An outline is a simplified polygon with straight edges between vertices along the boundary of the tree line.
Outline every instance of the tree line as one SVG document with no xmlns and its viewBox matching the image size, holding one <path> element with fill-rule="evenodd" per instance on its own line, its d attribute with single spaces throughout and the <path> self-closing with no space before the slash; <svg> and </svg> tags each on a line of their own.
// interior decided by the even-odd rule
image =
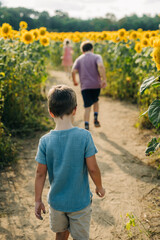
<svg viewBox="0 0 160 240">
<path fill-rule="evenodd" d="M 0 26 L 4 23 L 8 23 L 12 25 L 15 30 L 19 30 L 19 21 L 26 21 L 28 24 L 28 29 L 33 29 L 38 28 L 44 26 L 50 31 L 61 32 L 73 32 L 77 31 L 81 32 L 96 31 L 110 31 L 117 30 L 121 28 L 125 28 L 126 30 L 142 28 L 144 30 L 156 30 L 159 28 L 160 20 L 160 16 L 156 15 L 153 17 L 145 14 L 141 17 L 139 17 L 135 14 L 130 16 L 126 16 L 118 20 L 114 14 L 108 13 L 105 17 L 88 19 L 89 20 L 84 20 L 77 18 L 70 17 L 67 13 L 60 10 L 56 10 L 54 16 L 50 16 L 48 12 L 46 11 L 41 12 L 31 9 L 21 7 L 15 8 L 11 8 L 5 7 L 0 4 Z"/>
</svg>

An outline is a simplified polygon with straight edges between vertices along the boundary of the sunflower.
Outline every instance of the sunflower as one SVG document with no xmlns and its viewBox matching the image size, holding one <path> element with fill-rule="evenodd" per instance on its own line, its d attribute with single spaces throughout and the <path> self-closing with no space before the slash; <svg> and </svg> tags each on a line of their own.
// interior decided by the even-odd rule
<svg viewBox="0 0 160 240">
<path fill-rule="evenodd" d="M 156 63 L 156 64 L 160 65 L 160 45 L 159 47 L 155 47 L 153 50 L 153 51 L 151 55 L 153 58 L 153 59 Z"/>
<path fill-rule="evenodd" d="M 3 23 L 1 30 L 1 32 L 2 36 L 6 38 L 6 37 L 10 35 L 12 31 L 12 29 L 11 25 L 10 25 L 7 23 Z"/>
<path fill-rule="evenodd" d="M 143 37 L 149 39 L 150 37 L 150 31 L 146 31 L 146 33 L 145 31 Z"/>
<path fill-rule="evenodd" d="M 153 46 L 154 47 L 160 47 L 160 39 L 158 39 L 154 41 Z"/>
<path fill-rule="evenodd" d="M 134 40 L 138 39 L 140 35 L 139 36 L 139 32 L 135 31 L 132 31 L 130 34 L 130 39 L 132 39 Z"/>
<path fill-rule="evenodd" d="M 148 47 L 149 45 L 149 39 L 147 38 L 142 38 L 141 43 L 143 48 L 144 47 Z"/>
<path fill-rule="evenodd" d="M 44 46 L 48 46 L 50 42 L 50 39 L 48 37 L 44 36 L 40 38 L 40 43 Z"/>
<path fill-rule="evenodd" d="M 45 27 L 41 27 L 39 30 L 39 32 L 40 36 L 44 36 L 46 33 L 46 28 Z"/>
<path fill-rule="evenodd" d="M 31 31 L 26 31 L 22 36 L 22 40 L 25 44 L 29 44 L 33 42 L 34 41 L 34 37 Z"/>
<path fill-rule="evenodd" d="M 36 39 L 36 42 L 39 38 L 39 34 L 40 36 L 39 31 L 38 29 L 34 29 L 30 31 L 33 33 L 35 41 Z"/>
<path fill-rule="evenodd" d="M 155 40 L 156 42 L 157 37 L 151 37 L 149 40 L 151 48 L 152 46 L 153 48 L 154 44 Z"/>
<path fill-rule="evenodd" d="M 142 51 L 142 47 L 140 42 L 137 42 L 135 46 L 135 49 L 137 53 L 140 53 Z"/>
<path fill-rule="evenodd" d="M 22 21 L 19 23 L 20 29 L 27 29 L 28 24 L 24 21 Z"/>
<path fill-rule="evenodd" d="M 123 27 L 122 29 L 118 30 L 118 36 L 120 40 L 124 40 L 126 37 L 126 31 Z"/>
</svg>

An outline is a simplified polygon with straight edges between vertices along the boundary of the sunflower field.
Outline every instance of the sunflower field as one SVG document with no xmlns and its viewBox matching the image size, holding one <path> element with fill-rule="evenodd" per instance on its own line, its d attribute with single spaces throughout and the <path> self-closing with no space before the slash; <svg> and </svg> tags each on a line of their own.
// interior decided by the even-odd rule
<svg viewBox="0 0 160 240">
<path fill-rule="evenodd" d="M 47 78 L 46 65 L 50 61 L 54 67 L 61 66 L 61 59 L 63 48 L 63 41 L 70 38 L 74 53 L 73 55 L 74 59 L 80 55 L 80 45 L 82 41 L 89 40 L 93 42 L 94 46 L 94 52 L 102 56 L 106 70 L 107 80 L 108 85 L 102 94 L 122 100 L 126 100 L 137 104 L 142 112 L 148 108 L 152 101 L 159 98 L 159 85 L 154 88 L 147 88 L 142 97 L 139 90 L 143 81 L 153 76 L 156 78 L 159 76 L 160 64 L 160 31 L 143 31 L 142 29 L 126 31 L 124 28 L 117 31 L 89 32 L 59 33 L 55 32 L 48 32 L 46 28 L 42 27 L 38 29 L 27 30 L 27 23 L 23 21 L 19 24 L 19 31 L 14 30 L 11 25 L 4 23 L 0 28 L 0 122 L 0 167 L 9 162 L 15 155 L 15 147 L 12 142 L 11 135 L 22 134 L 27 134 L 35 129 L 39 129 L 41 124 L 41 117 L 43 114 L 43 105 L 42 89 Z M 152 127 L 147 116 L 144 116 L 141 124 L 146 127 Z"/>
</svg>

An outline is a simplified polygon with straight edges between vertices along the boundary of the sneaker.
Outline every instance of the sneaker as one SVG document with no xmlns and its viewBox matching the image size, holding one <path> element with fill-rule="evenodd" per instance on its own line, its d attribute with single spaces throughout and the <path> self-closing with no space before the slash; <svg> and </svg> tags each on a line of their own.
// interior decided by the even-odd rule
<svg viewBox="0 0 160 240">
<path fill-rule="evenodd" d="M 95 120 L 94 123 L 95 127 L 100 127 L 100 124 L 98 120 Z"/>
<path fill-rule="evenodd" d="M 85 129 L 88 130 L 89 130 L 89 124 L 85 124 Z"/>
</svg>

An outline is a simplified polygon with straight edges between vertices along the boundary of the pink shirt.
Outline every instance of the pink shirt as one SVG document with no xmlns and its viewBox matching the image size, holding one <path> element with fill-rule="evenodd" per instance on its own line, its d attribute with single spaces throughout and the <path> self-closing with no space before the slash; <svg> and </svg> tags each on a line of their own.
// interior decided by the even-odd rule
<svg viewBox="0 0 160 240">
<path fill-rule="evenodd" d="M 98 70 L 98 63 L 103 63 L 102 57 L 100 55 L 92 53 L 93 52 L 86 52 L 77 58 L 74 63 L 72 69 L 73 71 L 74 69 L 78 70 L 80 81 L 81 86 L 81 90 L 88 89 L 95 89 L 100 88 L 100 76 Z"/>
</svg>

